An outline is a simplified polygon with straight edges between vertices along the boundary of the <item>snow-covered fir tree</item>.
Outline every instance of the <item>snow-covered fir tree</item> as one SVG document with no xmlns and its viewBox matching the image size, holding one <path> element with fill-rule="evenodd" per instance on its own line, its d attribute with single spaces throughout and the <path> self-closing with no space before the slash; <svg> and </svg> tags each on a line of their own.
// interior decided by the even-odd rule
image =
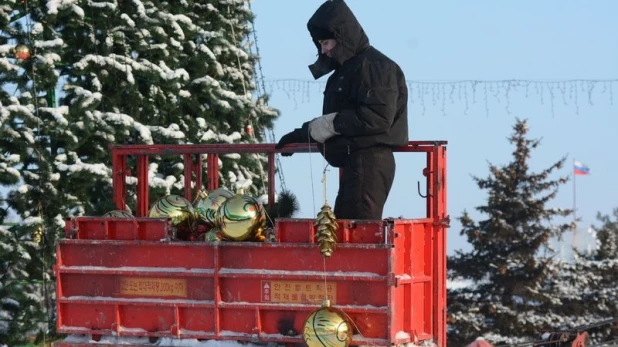
<svg viewBox="0 0 618 347">
<path fill-rule="evenodd" d="M 0 0 L 1 37 L 0 42 L 1 122 L 0 183 L 7 188 L 6 207 L 15 211 L 22 221 L 13 229 L 1 229 L 0 247 L 11 251 L 0 256 L 0 276 L 15 278 L 17 283 L 34 287 L 13 287 L 3 284 L 1 288 L 28 292 L 29 298 L 5 296 L 9 311 L 0 306 L 0 315 L 9 323 L 18 321 L 45 322 L 49 319 L 44 313 L 50 306 L 39 293 L 52 293 L 51 288 L 41 288 L 40 281 L 49 283 L 54 245 L 64 225 L 64 218 L 82 215 L 98 215 L 113 209 L 111 187 L 111 158 L 108 146 L 115 144 L 175 144 L 260 142 L 265 129 L 270 128 L 278 113 L 266 105 L 266 96 L 253 97 L 256 55 L 251 54 L 250 36 L 253 16 L 243 0 L 212 0 L 196 2 L 49 0 L 34 1 Z M 264 158 L 253 155 L 229 155 L 220 159 L 220 182 L 231 189 L 236 181 L 252 181 L 252 193 L 259 194 Z M 178 192 L 184 185 L 182 172 L 183 157 L 150 158 L 151 196 L 153 200 L 166 194 Z M 23 338 L 32 327 L 21 324 L 4 327 L 15 338 Z M 26 59 L 15 59 L 14 48 L 21 44 L 27 46 L 32 54 Z M 15 307 L 36 317 L 15 314 Z M 255 135 L 245 131 L 250 123 Z M 59 99 L 53 94 L 60 89 Z M 136 181 L 129 177 L 129 185 Z"/>
<path fill-rule="evenodd" d="M 254 16 L 243 0 L 228 0 L 211 3 L 195 3 L 188 15 L 198 26 L 204 29 L 196 41 L 187 50 L 191 75 L 196 77 L 189 90 L 194 97 L 183 99 L 187 114 L 202 114 L 207 126 L 197 134 L 201 142 L 225 142 L 236 141 L 252 143 L 263 141 L 264 128 L 272 128 L 272 123 L 277 115 L 275 111 L 267 106 L 267 95 L 260 95 L 256 102 L 252 102 L 252 93 L 256 92 L 255 78 L 255 65 L 258 58 L 250 53 L 251 43 L 250 38 Z M 264 187 L 266 182 L 264 167 L 257 166 L 258 161 L 264 163 L 265 158 L 260 155 L 241 156 L 231 155 L 223 159 L 221 172 L 227 185 L 233 182 L 249 179 L 254 182 L 253 193 Z M 252 126 L 255 135 L 241 131 Z"/>
<path fill-rule="evenodd" d="M 585 320 L 587 325 L 595 323 L 596 327 L 588 330 L 591 338 L 591 343 L 601 343 L 618 339 L 618 330 L 613 320 L 618 316 L 618 305 L 616 301 L 616 289 L 618 285 L 618 250 L 616 242 L 618 238 L 618 209 L 614 209 L 613 216 L 609 215 L 598 214 L 597 218 L 601 225 L 592 227 L 596 233 L 598 244 L 595 253 L 588 255 L 582 255 L 576 254 L 574 261 L 554 264 L 555 275 L 551 282 L 551 291 L 557 293 L 556 299 L 560 301 L 564 307 L 570 309 L 567 314 L 580 316 L 579 321 Z M 572 328 L 574 324 L 567 324 L 564 328 Z"/>
<path fill-rule="evenodd" d="M 528 138 L 528 126 L 526 120 L 516 120 L 509 140 L 514 146 L 511 161 L 504 165 L 489 164 L 489 175 L 485 178 L 473 177 L 478 187 L 488 193 L 487 203 L 475 209 L 486 218 L 476 222 L 466 210 L 460 218 L 463 227 L 461 234 L 466 236 L 473 249 L 468 252 L 457 251 L 448 261 L 450 279 L 463 280 L 473 284 L 461 288 L 448 290 L 449 344 L 462 345 L 480 335 L 494 343 L 514 343 L 538 338 L 541 330 L 563 325 L 577 318 L 562 314 L 561 303 L 556 301 L 554 293 L 548 291 L 548 281 L 553 276 L 551 254 L 544 252 L 550 237 L 560 235 L 573 227 L 572 223 L 560 222 L 561 217 L 567 217 L 573 211 L 547 206 L 557 193 L 560 186 L 567 182 L 567 177 L 552 178 L 552 174 L 563 166 L 564 159 L 559 160 L 540 172 L 531 172 L 529 165 L 532 150 L 539 146 L 540 141 Z"/>
<path fill-rule="evenodd" d="M 4 344 L 11 346 L 24 344 L 29 334 L 35 335 L 40 328 L 46 329 L 45 322 L 45 316 L 42 306 L 42 288 L 30 272 L 32 263 L 30 254 L 39 246 L 30 240 L 30 235 L 25 229 L 14 226 L 1 225 L 0 230 L 0 346 Z"/>
<path fill-rule="evenodd" d="M 83 203 L 80 213 L 101 214 L 112 208 L 110 157 L 108 146 L 112 144 L 168 144 L 235 143 L 261 141 L 262 129 L 271 127 L 277 112 L 266 106 L 263 99 L 252 98 L 255 55 L 251 55 L 248 39 L 253 18 L 244 1 L 211 1 L 198 2 L 106 1 L 72 4 L 73 12 L 57 22 L 63 23 L 60 29 L 67 48 L 63 61 L 68 65 L 63 104 L 69 106 L 72 130 L 81 141 L 57 156 L 56 161 L 67 175 L 62 191 L 74 195 Z M 153 200 L 169 193 L 178 193 L 184 186 L 183 157 L 168 157 L 150 160 L 151 196 Z M 227 155 L 220 159 L 221 184 L 230 188 L 235 181 L 251 179 L 253 183 L 252 192 L 258 194 L 265 163 L 254 156 Z M 244 131 L 250 121 L 255 131 L 255 138 Z"/>
<path fill-rule="evenodd" d="M 612 215 L 604 215 L 598 212 L 597 220 L 603 224 L 599 227 L 593 226 L 594 231 L 596 232 L 597 244 L 597 250 L 595 258 L 598 260 L 614 259 L 618 259 L 618 208 L 614 208 Z"/>
<path fill-rule="evenodd" d="M 47 330 L 47 313 L 51 303 L 47 285 L 51 285 L 49 276 L 55 239 L 64 224 L 60 216 L 65 212 L 56 187 L 58 176 L 54 174 L 50 153 L 56 139 L 64 136 L 63 129 L 68 123 L 65 117 L 67 109 L 55 107 L 54 91 L 58 82 L 57 62 L 59 62 L 62 42 L 48 22 L 47 14 L 39 9 L 40 4 L 24 1 L 1 1 L 0 6 L 0 83 L 2 87 L 0 94 L 0 133 L 0 183 L 7 192 L 3 208 L 6 212 L 9 208 L 20 218 L 20 222 L 9 228 L 4 226 L 0 232 L 0 341 L 4 340 L 11 344 L 21 343 L 29 335 L 36 334 L 38 329 Z"/>
</svg>

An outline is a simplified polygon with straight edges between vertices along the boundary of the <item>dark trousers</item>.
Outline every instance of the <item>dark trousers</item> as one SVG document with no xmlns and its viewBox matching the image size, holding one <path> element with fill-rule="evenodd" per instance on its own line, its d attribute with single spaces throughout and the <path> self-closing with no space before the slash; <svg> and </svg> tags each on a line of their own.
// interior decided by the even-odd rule
<svg viewBox="0 0 618 347">
<path fill-rule="evenodd" d="M 383 209 L 394 180 L 395 170 L 395 161 L 392 149 L 385 147 L 377 147 L 359 150 L 351 153 L 343 168 L 343 172 L 340 180 L 338 193 L 335 204 L 334 212 L 337 219 L 369 219 L 378 220 L 382 219 Z"/>
</svg>

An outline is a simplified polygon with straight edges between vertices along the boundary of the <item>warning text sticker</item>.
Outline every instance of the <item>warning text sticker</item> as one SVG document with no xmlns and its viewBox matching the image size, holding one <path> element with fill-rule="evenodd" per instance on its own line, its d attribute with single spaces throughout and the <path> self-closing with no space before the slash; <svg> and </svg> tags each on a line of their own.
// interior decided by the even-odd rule
<svg viewBox="0 0 618 347">
<path fill-rule="evenodd" d="M 185 279 L 148 278 L 138 277 L 125 277 L 119 279 L 118 289 L 120 294 L 124 295 L 139 296 L 166 297 L 187 297 L 187 285 Z"/>
<path fill-rule="evenodd" d="M 261 281 L 261 302 L 320 304 L 325 297 L 330 300 L 332 304 L 336 304 L 336 296 L 337 290 L 336 283 L 332 282 L 306 281 Z"/>
</svg>

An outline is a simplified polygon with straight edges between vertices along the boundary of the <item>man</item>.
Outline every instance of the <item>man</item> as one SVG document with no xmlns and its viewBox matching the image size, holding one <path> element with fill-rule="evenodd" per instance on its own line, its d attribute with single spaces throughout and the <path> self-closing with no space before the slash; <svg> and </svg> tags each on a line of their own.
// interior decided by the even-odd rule
<svg viewBox="0 0 618 347">
<path fill-rule="evenodd" d="M 308 29 L 318 50 L 318 60 L 308 67 L 316 80 L 334 70 L 328 79 L 324 94 L 322 116 L 314 119 L 282 137 L 276 146 L 278 150 L 287 144 L 315 142 L 329 164 L 343 169 L 334 211 L 338 219 L 382 219 L 383 208 L 391 188 L 395 173 L 395 162 L 392 147 L 408 144 L 407 107 L 407 89 L 404 74 L 398 65 L 369 44 L 369 40 L 357 19 L 343 0 L 330 0 L 321 5 L 307 23 Z"/>
</svg>

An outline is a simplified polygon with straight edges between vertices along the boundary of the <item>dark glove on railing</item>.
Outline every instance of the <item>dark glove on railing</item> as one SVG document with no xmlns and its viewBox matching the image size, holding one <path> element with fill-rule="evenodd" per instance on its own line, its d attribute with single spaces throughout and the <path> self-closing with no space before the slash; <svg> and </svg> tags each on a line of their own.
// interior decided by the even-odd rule
<svg viewBox="0 0 618 347">
<path fill-rule="evenodd" d="M 276 149 L 280 149 L 284 147 L 284 146 L 288 144 L 301 143 L 306 142 L 305 140 L 307 136 L 303 136 L 303 129 L 295 129 L 295 130 L 287 134 L 283 135 L 279 141 L 275 146 Z M 282 156 L 289 156 L 293 155 L 293 153 L 281 153 Z"/>
</svg>

